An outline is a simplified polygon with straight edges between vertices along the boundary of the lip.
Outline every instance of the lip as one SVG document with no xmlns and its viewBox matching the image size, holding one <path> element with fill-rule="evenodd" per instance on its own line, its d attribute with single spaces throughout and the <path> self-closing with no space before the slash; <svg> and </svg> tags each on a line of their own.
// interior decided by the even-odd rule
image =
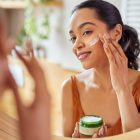
<svg viewBox="0 0 140 140">
<path fill-rule="evenodd" d="M 79 60 L 83 60 L 87 58 L 91 53 L 91 51 L 84 51 L 86 52 L 81 52 L 77 54 L 77 56 Z"/>
</svg>

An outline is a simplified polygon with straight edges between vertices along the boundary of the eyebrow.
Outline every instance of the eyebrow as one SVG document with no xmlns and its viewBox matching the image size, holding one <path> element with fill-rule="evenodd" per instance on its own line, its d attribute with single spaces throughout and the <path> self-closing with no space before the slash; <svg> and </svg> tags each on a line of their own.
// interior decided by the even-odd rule
<svg viewBox="0 0 140 140">
<path fill-rule="evenodd" d="M 85 22 L 83 23 L 77 28 L 80 29 L 89 24 L 90 25 L 96 26 L 94 23 L 90 22 Z M 69 33 L 72 34 L 73 32 L 74 31 L 70 30 Z"/>
</svg>

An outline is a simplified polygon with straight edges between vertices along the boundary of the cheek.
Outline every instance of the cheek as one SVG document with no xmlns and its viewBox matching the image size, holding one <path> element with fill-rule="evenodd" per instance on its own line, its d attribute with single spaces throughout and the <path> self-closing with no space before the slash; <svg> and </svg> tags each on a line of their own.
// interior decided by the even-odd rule
<svg viewBox="0 0 140 140">
<path fill-rule="evenodd" d="M 90 46 L 93 51 L 94 52 L 99 53 L 104 51 L 102 42 L 98 39 L 100 38 L 97 38 L 95 39 L 88 43 L 90 43 Z"/>
<path fill-rule="evenodd" d="M 93 51 L 93 53 L 97 59 L 104 59 L 106 55 L 104 50 L 103 45 L 100 41 L 94 48 Z"/>
</svg>

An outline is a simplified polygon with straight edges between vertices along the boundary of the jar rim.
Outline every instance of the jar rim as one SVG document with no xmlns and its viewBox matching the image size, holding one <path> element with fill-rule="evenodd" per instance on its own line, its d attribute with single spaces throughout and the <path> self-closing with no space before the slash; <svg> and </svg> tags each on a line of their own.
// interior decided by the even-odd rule
<svg viewBox="0 0 140 140">
<path fill-rule="evenodd" d="M 83 125 L 88 126 L 86 127 L 91 126 L 101 126 L 103 123 L 103 121 L 102 117 L 95 115 L 85 115 L 85 116 L 81 116 L 80 119 L 80 124 Z M 85 119 L 86 117 L 93 118 L 95 118 L 93 120 L 95 121 L 85 121 Z"/>
</svg>

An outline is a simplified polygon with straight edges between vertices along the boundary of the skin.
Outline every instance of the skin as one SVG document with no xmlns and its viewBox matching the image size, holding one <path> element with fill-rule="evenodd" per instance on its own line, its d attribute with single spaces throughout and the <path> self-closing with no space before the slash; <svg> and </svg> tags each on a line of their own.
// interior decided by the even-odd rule
<svg viewBox="0 0 140 140">
<path fill-rule="evenodd" d="M 26 58 L 23 57 L 20 53 L 15 50 L 19 58 L 25 65 L 28 71 L 32 77 L 34 81 L 35 85 L 35 95 L 34 100 L 30 106 L 28 106 L 24 105 L 21 98 L 20 97 L 20 93 L 17 86 L 15 81 L 9 70 L 8 66 L 7 57 L 8 54 L 10 49 L 9 48 L 14 48 L 11 46 L 7 49 L 7 39 L 5 33 L 5 27 L 3 23 L 1 21 L 3 21 L 4 20 L 0 19 L 0 35 L 1 35 L 0 40 L 0 69 L 1 67 L 0 74 L 0 95 L 2 96 L 5 90 L 10 89 L 13 91 L 14 96 L 17 109 L 17 111 L 19 119 L 19 124 L 21 140 L 51 140 L 50 123 L 50 103 L 51 105 L 50 96 L 47 88 L 47 84 L 45 78 L 45 76 L 41 67 L 38 62 L 34 57 L 32 49 L 31 50 L 29 54 L 33 57 L 26 56 Z M 27 47 L 31 49 L 31 45 Z"/>
<path fill-rule="evenodd" d="M 132 93 L 133 86 L 137 80 L 140 75 L 139 71 L 128 69 L 127 65 L 128 61 L 121 47 L 118 42 L 122 35 L 122 29 L 121 25 L 117 24 L 112 30 L 108 30 L 107 25 L 99 19 L 95 11 L 87 8 L 84 8 L 77 11 L 72 15 L 70 25 L 70 29 L 69 33 L 73 44 L 73 51 L 77 58 L 79 53 L 87 51 L 91 52 L 89 56 L 85 59 L 80 61 L 82 65 L 86 70 L 81 73 L 76 75 L 76 82 L 78 87 L 80 98 L 81 105 L 83 110 L 86 115 L 90 115 L 95 114 L 103 117 L 104 122 L 109 126 L 114 125 L 118 120 L 121 116 L 123 132 L 127 132 L 135 129 L 140 127 L 140 116 L 133 98 Z M 78 129 L 78 125 L 73 124 L 73 106 L 72 97 L 71 80 L 67 79 L 64 83 L 62 87 L 62 101 L 63 123 L 63 132 L 64 136 L 73 137 L 81 137 Z M 107 128 L 105 125 L 92 137 L 102 137 L 107 136 Z M 100 41 L 92 47 L 89 47 L 87 41 L 91 37 L 95 38 L 95 35 L 99 37 Z"/>
</svg>

